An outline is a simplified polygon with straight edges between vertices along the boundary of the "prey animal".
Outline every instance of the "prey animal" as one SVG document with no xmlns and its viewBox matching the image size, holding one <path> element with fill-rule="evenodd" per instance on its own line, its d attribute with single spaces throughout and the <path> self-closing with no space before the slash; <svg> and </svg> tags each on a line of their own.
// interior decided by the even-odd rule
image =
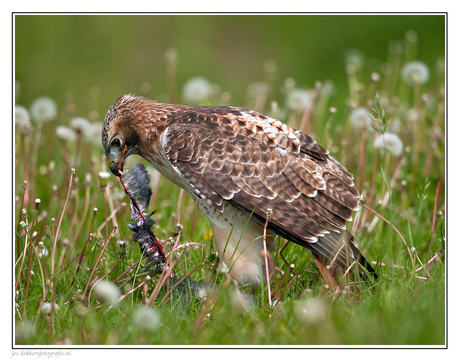
<svg viewBox="0 0 460 360">
<path fill-rule="evenodd" d="M 376 276 L 375 271 L 355 245 L 353 236 L 345 227 L 352 218 L 352 212 L 358 210 L 361 196 L 354 185 L 352 175 L 310 136 L 278 120 L 248 109 L 228 106 L 196 106 L 165 104 L 130 95 L 123 95 L 109 108 L 104 121 L 101 137 L 110 170 L 118 177 L 122 174 L 125 159 L 132 154 L 140 155 L 166 178 L 189 193 L 198 208 L 209 220 L 219 257 L 233 278 L 241 284 L 259 284 L 263 279 L 263 233 L 268 213 L 272 214 L 266 226 L 268 249 L 273 249 L 273 241 L 276 235 L 310 250 L 327 284 L 334 287 L 340 274 L 348 273 L 356 278 L 365 274 L 364 269 Z"/>
<path fill-rule="evenodd" d="M 129 197 L 130 201 L 131 218 L 132 224 L 128 225 L 133 233 L 133 240 L 139 244 L 143 258 L 147 260 L 147 266 L 153 269 L 154 272 L 161 273 L 166 262 L 166 258 L 162 246 L 158 241 L 152 229 L 155 222 L 151 217 L 155 212 L 146 213 L 148 208 L 152 191 L 149 185 L 150 177 L 143 164 L 135 164 L 131 169 L 124 171 L 120 179 L 125 191 Z"/>
</svg>

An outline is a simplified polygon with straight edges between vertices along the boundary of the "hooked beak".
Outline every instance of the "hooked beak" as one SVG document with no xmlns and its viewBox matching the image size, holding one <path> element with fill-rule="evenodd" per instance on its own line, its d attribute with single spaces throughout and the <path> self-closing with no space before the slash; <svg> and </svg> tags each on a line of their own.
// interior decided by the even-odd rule
<svg viewBox="0 0 460 360">
<path fill-rule="evenodd" d="M 107 159 L 107 162 L 109 166 L 109 168 L 114 175 L 118 177 L 121 177 L 123 173 L 124 160 L 123 158 L 127 148 L 126 144 L 117 162 L 114 161 L 110 159 Z"/>
</svg>

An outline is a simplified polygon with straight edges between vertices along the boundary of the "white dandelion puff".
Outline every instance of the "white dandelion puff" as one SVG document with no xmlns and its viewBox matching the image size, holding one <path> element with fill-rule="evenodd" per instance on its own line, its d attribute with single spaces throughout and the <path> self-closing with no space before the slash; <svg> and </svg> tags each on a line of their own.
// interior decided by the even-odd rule
<svg viewBox="0 0 460 360">
<path fill-rule="evenodd" d="M 403 148 L 404 147 L 402 142 L 398 135 L 392 133 L 386 132 L 376 138 L 374 142 L 374 147 L 380 149 L 385 149 L 389 151 L 395 156 L 399 156 L 402 154 Z"/>
<path fill-rule="evenodd" d="M 102 123 L 93 123 L 86 119 L 87 118 L 78 117 L 73 119 L 70 123 L 70 127 L 79 133 L 83 135 L 85 140 L 91 143 L 95 143 L 99 144 L 100 142 L 101 131 L 102 127 Z"/>
<path fill-rule="evenodd" d="M 75 125 L 80 127 L 77 131 L 80 131 L 83 135 L 84 139 L 86 142 L 99 145 L 101 141 L 101 137 L 102 123 L 97 122 L 93 123 L 89 121 L 83 118 L 77 118 L 82 120 L 81 123 L 80 121 Z M 87 124 L 85 126 L 85 122 L 83 120 L 86 120 Z"/>
<path fill-rule="evenodd" d="M 43 242 L 41 241 L 39 241 L 37 247 L 37 251 L 40 259 L 41 258 L 49 256 L 49 250 L 45 247 Z"/>
<path fill-rule="evenodd" d="M 312 325 L 317 324 L 321 322 L 325 319 L 326 315 L 326 306 L 322 300 L 317 298 L 312 298 L 307 300 L 298 302 L 295 307 L 295 312 L 298 318 L 303 321 L 307 324 L 311 324 Z"/>
<path fill-rule="evenodd" d="M 136 327 L 141 331 L 154 331 L 159 328 L 160 324 L 161 317 L 159 313 L 154 309 L 150 307 L 144 306 L 140 306 L 134 311 L 132 319 Z"/>
<path fill-rule="evenodd" d="M 121 295 L 120 291 L 112 282 L 106 281 L 101 281 L 96 284 L 96 285 L 94 289 L 96 295 L 99 300 L 104 303 L 111 305 L 115 304 L 119 299 Z"/>
<path fill-rule="evenodd" d="M 401 128 L 401 120 L 398 116 L 392 118 L 388 128 L 391 132 L 396 133 L 400 132 Z"/>
<path fill-rule="evenodd" d="M 28 111 L 25 107 L 18 105 L 16 106 L 15 107 L 15 125 L 17 125 L 21 130 L 25 127 L 30 125 L 30 115 Z"/>
<path fill-rule="evenodd" d="M 277 63 L 273 60 L 267 60 L 263 63 L 263 67 L 264 69 L 267 73 L 271 73 L 276 72 L 277 68 Z"/>
<path fill-rule="evenodd" d="M 313 101 L 311 92 L 308 91 L 303 89 L 295 89 L 291 91 L 290 91 L 287 98 L 287 103 L 289 108 L 293 110 L 302 111 L 309 109 L 312 105 Z"/>
<path fill-rule="evenodd" d="M 48 169 L 46 165 L 40 165 L 38 171 L 40 175 L 45 176 L 47 175 L 48 171 Z"/>
<path fill-rule="evenodd" d="M 99 184 L 101 188 L 103 188 L 107 187 L 110 176 L 110 173 L 106 172 L 99 172 L 98 176 L 99 180 Z"/>
<path fill-rule="evenodd" d="M 401 71 L 401 76 L 404 81 L 410 85 L 420 85 L 426 83 L 429 79 L 430 73 L 428 68 L 426 64 L 420 61 L 413 61 L 404 65 Z"/>
<path fill-rule="evenodd" d="M 39 122 L 46 122 L 51 121 L 56 119 L 57 113 L 57 108 L 56 104 L 52 98 L 46 97 L 39 97 L 32 103 L 30 109 L 31 115 L 33 120 Z"/>
<path fill-rule="evenodd" d="M 207 99 L 211 93 L 212 89 L 211 83 L 207 79 L 203 77 L 194 77 L 186 82 L 183 88 L 183 97 L 186 102 L 191 103 L 198 103 Z"/>
<path fill-rule="evenodd" d="M 353 127 L 358 129 L 365 128 L 368 130 L 372 130 L 372 121 L 368 111 L 364 108 L 360 107 L 355 109 L 351 112 L 350 119 L 351 124 Z"/>
<path fill-rule="evenodd" d="M 365 60 L 365 56 L 363 52 L 357 49 L 350 49 L 346 51 L 345 56 L 345 60 L 346 64 L 353 65 L 355 69 L 360 69 L 364 66 Z"/>
<path fill-rule="evenodd" d="M 63 126 L 58 126 L 56 129 L 56 135 L 62 140 L 66 142 L 70 142 L 75 141 L 76 137 L 75 132 L 70 128 Z"/>
<path fill-rule="evenodd" d="M 417 109 L 413 108 L 411 108 L 407 110 L 406 114 L 406 118 L 409 122 L 413 123 L 417 121 L 419 116 Z"/>
<path fill-rule="evenodd" d="M 41 312 L 47 315 L 49 315 L 50 314 L 52 310 L 52 306 L 51 303 L 47 302 L 48 303 L 43 303 L 41 308 Z M 54 310 L 55 312 L 59 310 L 59 305 L 55 303 L 54 304 Z"/>
<path fill-rule="evenodd" d="M 85 133 L 86 139 L 89 142 L 94 144 L 101 145 L 101 132 L 103 125 L 102 123 L 92 123 L 89 128 L 87 132 Z"/>
<path fill-rule="evenodd" d="M 70 122 L 70 127 L 81 134 L 85 134 L 91 126 L 91 123 L 87 119 L 80 117 L 76 117 L 78 118 L 73 118 Z"/>
</svg>

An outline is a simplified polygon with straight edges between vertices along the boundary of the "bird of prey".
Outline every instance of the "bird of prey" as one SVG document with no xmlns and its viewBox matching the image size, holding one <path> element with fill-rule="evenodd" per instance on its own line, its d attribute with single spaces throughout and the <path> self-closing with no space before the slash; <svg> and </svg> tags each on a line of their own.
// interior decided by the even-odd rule
<svg viewBox="0 0 460 360">
<path fill-rule="evenodd" d="M 241 284 L 259 284 L 263 278 L 263 232 L 267 214 L 271 212 L 266 230 L 269 250 L 273 248 L 273 239 L 278 235 L 310 250 L 327 284 L 336 287 L 338 274 L 347 272 L 353 263 L 359 263 L 359 274 L 364 275 L 363 268 L 374 274 L 375 272 L 354 244 L 353 237 L 346 228 L 347 222 L 352 220 L 352 212 L 358 210 L 360 195 L 354 185 L 352 175 L 310 136 L 278 120 L 244 108 L 225 106 L 196 106 L 165 104 L 130 95 L 123 95 L 109 108 L 104 121 L 101 137 L 109 168 L 116 176 L 120 176 L 126 156 L 137 153 L 169 180 L 189 193 L 198 208 L 209 220 L 219 257 L 233 278 Z"/>
</svg>

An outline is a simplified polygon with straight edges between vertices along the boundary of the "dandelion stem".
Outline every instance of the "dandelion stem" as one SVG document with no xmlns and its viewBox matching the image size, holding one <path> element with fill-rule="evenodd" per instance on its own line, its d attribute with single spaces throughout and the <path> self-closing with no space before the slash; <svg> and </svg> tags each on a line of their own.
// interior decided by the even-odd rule
<svg viewBox="0 0 460 360">
<path fill-rule="evenodd" d="M 436 222 L 436 211 L 438 199 L 438 197 L 441 185 L 441 182 L 438 182 L 436 191 L 435 195 L 434 206 L 433 204 L 432 221 L 431 234 L 424 251 L 425 254 L 428 250 L 431 244 L 434 233 Z"/>
<path fill-rule="evenodd" d="M 360 135 L 359 152 L 358 167 L 357 172 L 356 187 L 357 189 L 361 189 L 363 181 L 362 179 L 364 175 L 364 168 L 366 155 L 365 151 L 366 145 L 366 128 L 363 126 L 361 129 Z"/>
<path fill-rule="evenodd" d="M 22 270 L 26 255 L 29 241 L 29 233 L 30 232 L 26 231 L 25 236 L 25 244 L 23 253 L 21 255 L 22 259 L 21 263 L 17 276 L 15 287 L 15 291 L 17 290 L 18 284 L 21 276 Z M 25 223 L 28 228 L 28 220 L 26 216 L 25 218 Z M 18 261 L 16 264 L 19 262 L 19 258 L 18 257 Z"/>
<path fill-rule="evenodd" d="M 29 140 L 28 142 L 25 135 L 23 138 L 24 150 L 23 154 L 24 158 L 24 183 L 30 184 L 30 147 Z M 26 186 L 23 201 L 22 208 L 27 208 L 28 202 L 29 200 L 30 186 Z"/>
<path fill-rule="evenodd" d="M 99 256 L 94 265 L 93 269 L 91 273 L 84 291 L 82 295 L 83 299 L 84 298 L 88 289 L 89 285 L 91 282 L 93 276 L 98 264 L 102 258 L 103 255 L 108 245 L 110 240 L 117 230 L 119 228 L 115 227 L 114 227 L 110 235 L 111 236 L 108 236 Z"/>
<path fill-rule="evenodd" d="M 18 262 L 20 258 L 20 254 L 22 253 L 20 245 L 21 245 L 20 240 L 20 226 L 22 215 L 22 209 L 24 209 L 24 201 L 26 192 L 26 188 L 28 184 L 25 180 L 23 184 L 24 191 L 23 195 L 20 210 L 19 208 L 18 221 L 16 233 L 16 248 L 17 260 Z"/>
<path fill-rule="evenodd" d="M 75 169 L 71 168 L 71 173 L 67 195 L 60 218 L 56 231 L 53 246 L 52 254 L 51 271 L 52 275 L 55 276 L 55 257 L 56 253 L 57 241 L 60 229 L 65 212 L 69 199 L 72 187 L 73 177 L 74 179 L 75 173 Z"/>
<path fill-rule="evenodd" d="M 42 282 L 43 296 L 42 300 L 44 301 L 46 297 L 46 291 L 44 273 L 43 268 L 41 263 L 39 255 L 36 249 L 34 243 L 33 245 L 33 241 L 31 245 L 34 251 L 37 261 L 39 265 L 41 276 Z"/>
<path fill-rule="evenodd" d="M 73 246 L 74 246 L 80 234 L 85 221 L 88 213 L 90 201 L 90 188 L 88 185 L 85 190 L 85 197 L 83 213 L 78 227 L 76 231 L 75 232 L 74 237 L 72 242 Z"/>
<path fill-rule="evenodd" d="M 37 170 L 38 162 L 38 156 L 40 147 L 40 143 L 41 133 L 42 124 L 41 122 L 37 122 L 36 127 L 36 131 L 35 133 L 33 149 L 31 161 L 32 170 L 31 179 L 36 179 Z M 31 190 L 31 197 L 33 200 L 34 196 L 35 186 L 35 182 L 33 182 L 29 185 L 31 185 L 30 192 Z"/>
</svg>

